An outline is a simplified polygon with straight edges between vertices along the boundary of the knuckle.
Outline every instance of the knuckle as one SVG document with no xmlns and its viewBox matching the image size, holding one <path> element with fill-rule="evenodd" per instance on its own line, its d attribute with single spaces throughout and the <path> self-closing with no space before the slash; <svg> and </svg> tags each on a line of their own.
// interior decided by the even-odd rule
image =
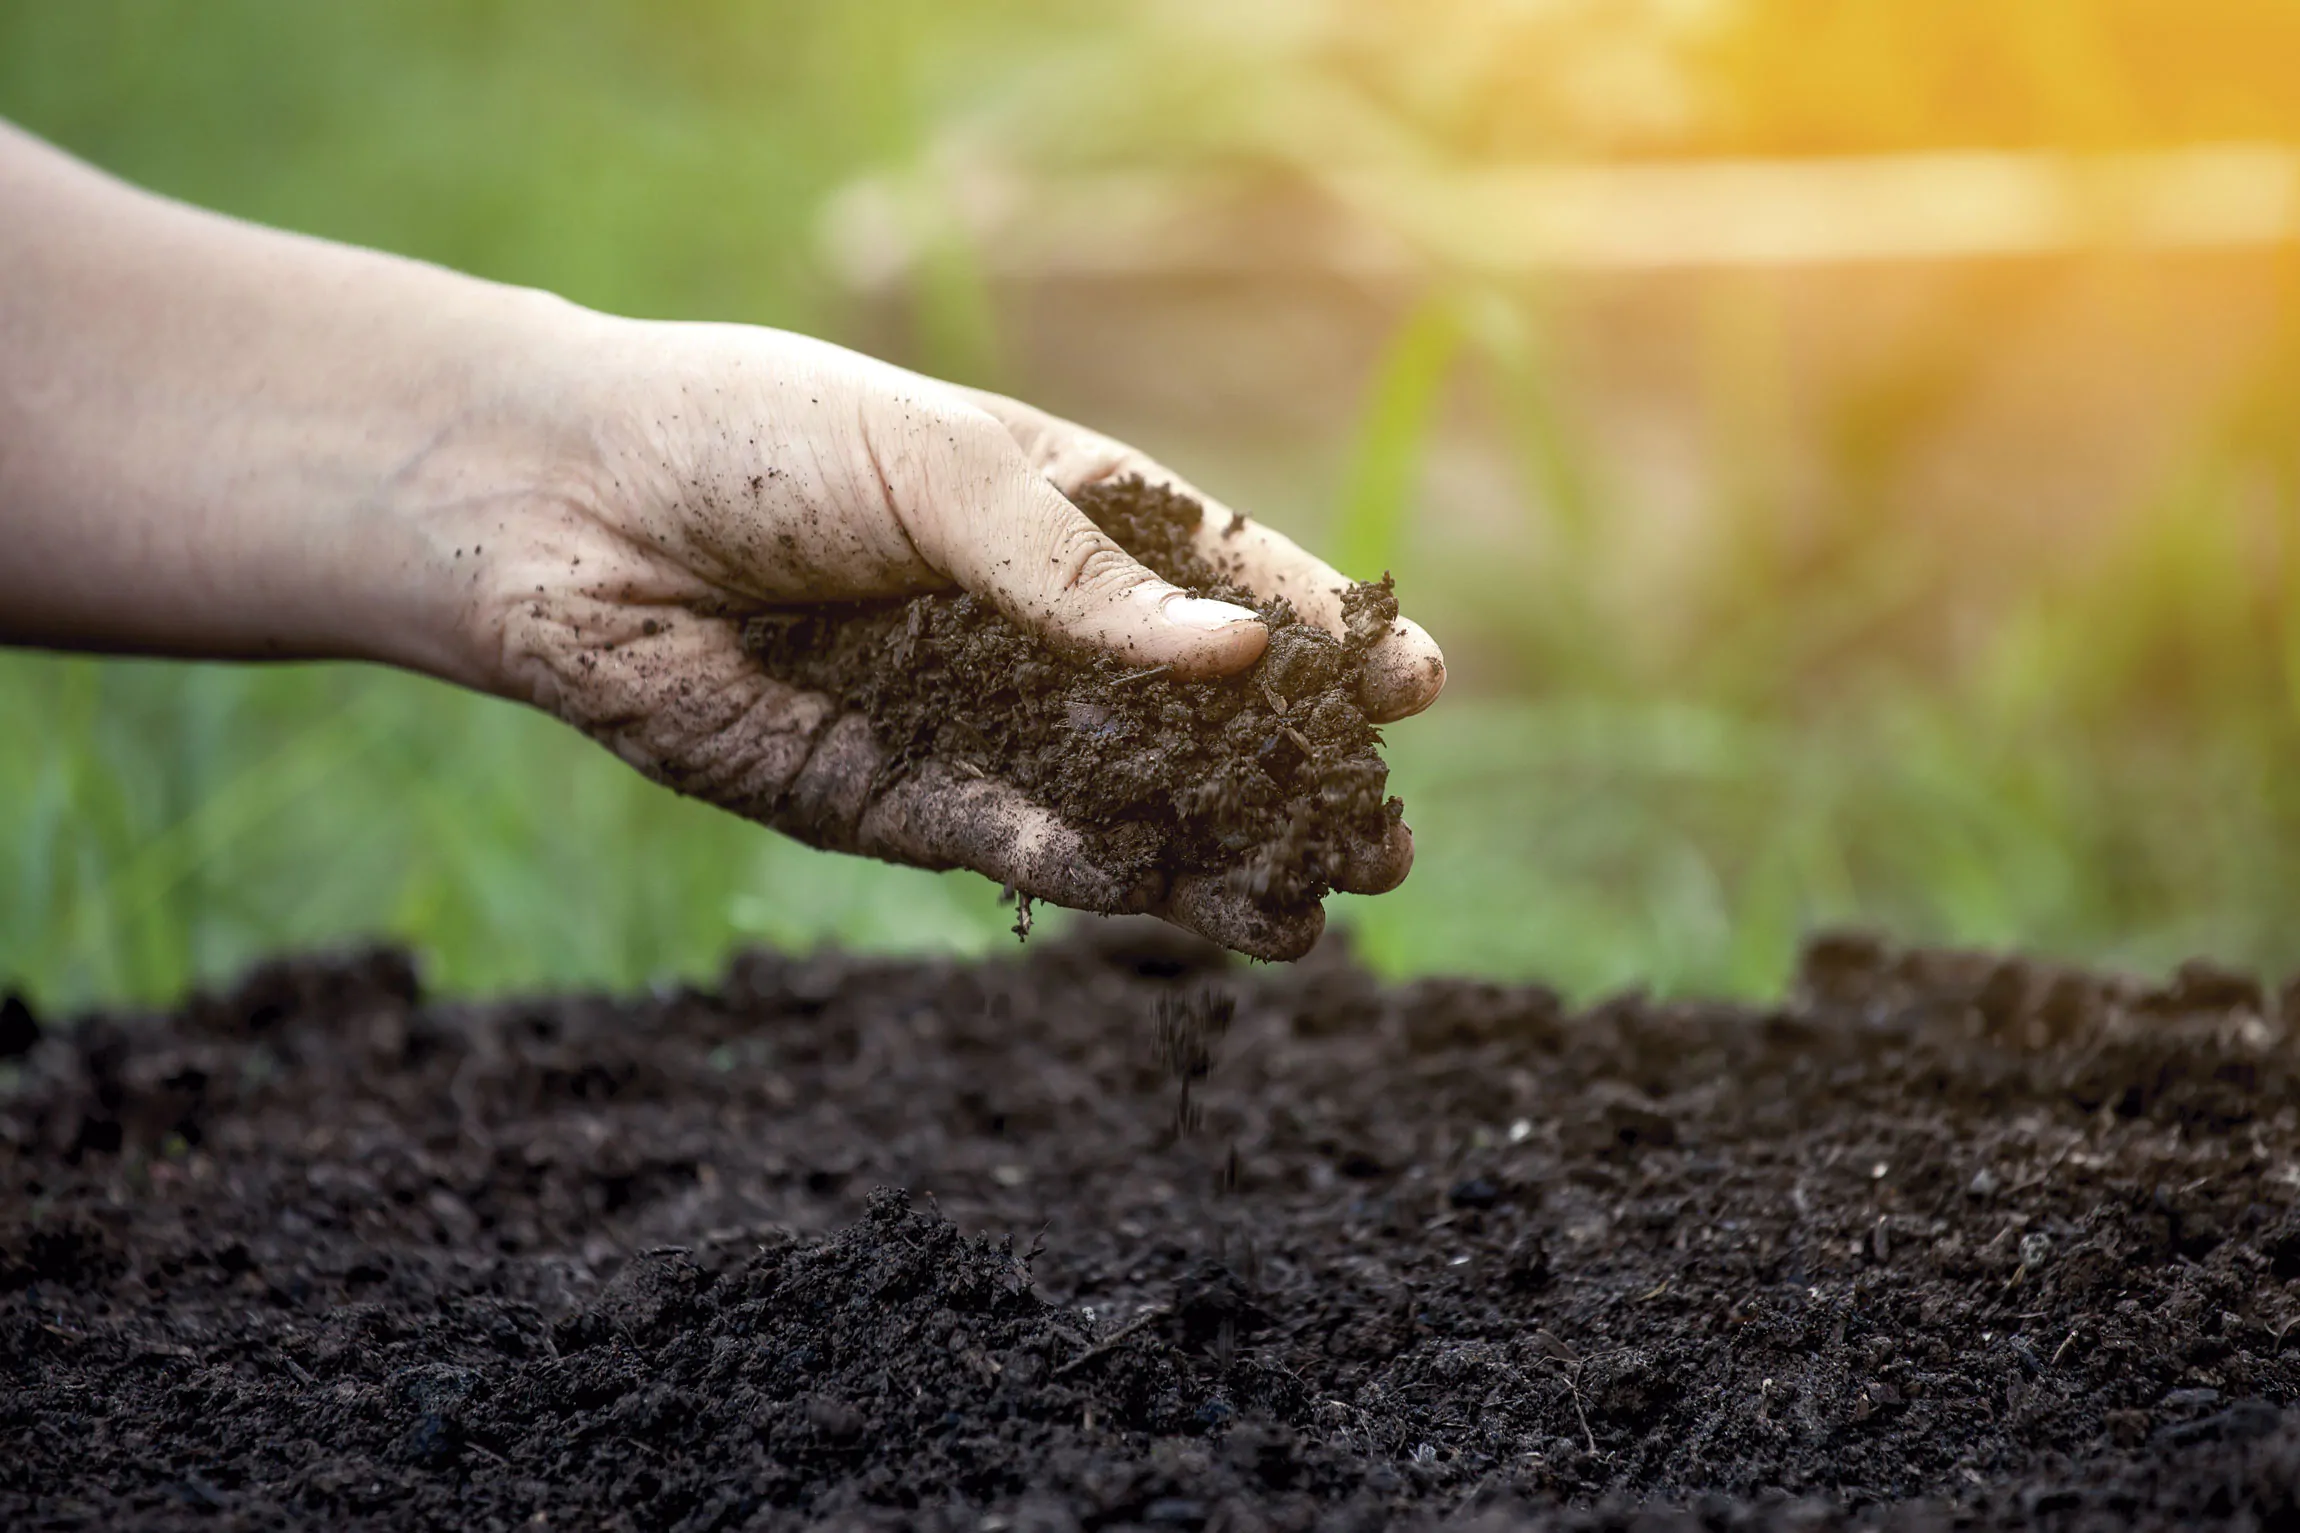
<svg viewBox="0 0 2300 1533">
<path fill-rule="evenodd" d="M 1007 468 L 1024 464 L 1021 448 L 1005 425 L 986 411 L 971 405 L 953 404 L 938 411 L 929 428 L 942 438 L 949 457 L 964 470 L 978 472 L 987 467 Z"/>
<path fill-rule="evenodd" d="M 1089 525 L 1076 539 L 1070 560 L 1070 579 L 1064 582 L 1074 591 L 1088 595 L 1110 595 L 1131 590 L 1150 577 L 1150 572 L 1134 561 L 1134 557 Z"/>
<path fill-rule="evenodd" d="M 947 573 L 967 566 L 971 552 L 998 538 L 999 519 L 1013 516 L 1011 486 L 1028 480 L 1032 471 L 1019 446 L 1001 423 L 983 411 L 962 403 L 940 407 L 917 427 L 914 452 L 904 456 L 908 471 L 896 475 L 892 499 L 912 541 L 930 565 Z"/>
<path fill-rule="evenodd" d="M 1151 578 L 1149 572 L 1100 530 L 1081 517 L 1061 530 L 1050 566 L 1057 572 L 1058 590 L 1089 598 L 1120 594 Z"/>
<path fill-rule="evenodd" d="M 860 824 L 870 803 L 879 761 L 865 720 L 858 714 L 846 714 L 807 735 L 800 758 L 774 796 L 772 821 L 791 829 L 815 845 L 835 850 L 856 850 Z"/>
</svg>

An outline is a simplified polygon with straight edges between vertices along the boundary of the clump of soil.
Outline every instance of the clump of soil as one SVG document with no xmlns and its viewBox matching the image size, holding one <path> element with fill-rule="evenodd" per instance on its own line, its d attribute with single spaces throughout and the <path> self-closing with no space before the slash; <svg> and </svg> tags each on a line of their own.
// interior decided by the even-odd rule
<svg viewBox="0 0 2300 1533">
<path fill-rule="evenodd" d="M 0 1073 L 0 1526 L 15 1528 L 379 1527 L 1365 1529 L 1476 1515 L 1483 1527 L 1671 1529 L 2294 1527 L 2300 1505 L 2300 993 L 2197 965 L 2160 984 L 1857 939 L 1817 944 L 1790 999 L 1766 1008 L 1620 998 L 1576 1012 L 1547 990 L 1446 979 L 1379 985 L 1331 948 L 1287 971 L 1242 971 L 1170 936 L 1096 930 L 982 966 L 745 955 L 711 991 L 428 1003 L 399 955 L 274 965 L 170 1015 L 43 1024 Z M 1177 1131 L 1175 1076 L 1191 1083 L 1197 1131 Z"/>
<path fill-rule="evenodd" d="M 935 758 L 1012 782 L 1084 833 L 1092 859 L 1117 875 L 1223 873 L 1263 907 L 1280 912 L 1322 900 L 1350 849 L 1381 845 L 1403 807 L 1386 789 L 1379 735 L 1356 699 L 1365 654 L 1398 616 L 1389 582 L 1356 585 L 1344 594 L 1346 638 L 1337 639 L 1298 617 L 1284 600 L 1266 601 L 1237 586 L 1191 541 L 1203 513 L 1196 501 L 1133 477 L 1084 489 L 1074 502 L 1127 551 L 1171 583 L 1254 609 L 1271 631 L 1267 652 L 1249 671 L 1216 681 L 1181 682 L 1158 668 L 1135 669 L 1109 656 L 1062 655 L 1015 627 L 989 603 L 963 593 L 799 609 L 752 620 L 745 645 L 776 676 L 830 695 L 866 715 L 895 775 Z"/>
</svg>

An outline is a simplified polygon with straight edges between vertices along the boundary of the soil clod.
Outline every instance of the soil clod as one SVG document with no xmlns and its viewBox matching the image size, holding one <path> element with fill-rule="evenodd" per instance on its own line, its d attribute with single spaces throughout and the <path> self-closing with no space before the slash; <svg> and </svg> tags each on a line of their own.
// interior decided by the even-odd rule
<svg viewBox="0 0 2300 1533">
<path fill-rule="evenodd" d="M 1073 498 L 1081 510 L 1149 569 L 1192 592 L 1252 607 L 1270 630 L 1268 649 L 1251 669 L 1226 679 L 1182 682 L 1166 666 L 1134 667 L 1112 657 L 1062 654 L 1018 628 L 988 603 L 961 592 L 775 612 L 746 626 L 745 645 L 776 677 L 825 693 L 865 716 L 895 778 L 932 759 L 959 761 L 1014 784 L 1082 833 L 1090 859 L 1123 881 L 1218 874 L 1260 906 L 1280 914 L 1322 901 L 1354 854 L 1383 846 L 1403 807 L 1388 795 L 1379 735 L 1357 699 L 1364 657 L 1397 617 L 1388 580 L 1345 592 L 1343 638 L 1301 620 L 1284 600 L 1264 600 L 1234 584 L 1219 555 L 1200 546 L 1200 503 L 1132 477 L 1088 487 Z"/>
</svg>

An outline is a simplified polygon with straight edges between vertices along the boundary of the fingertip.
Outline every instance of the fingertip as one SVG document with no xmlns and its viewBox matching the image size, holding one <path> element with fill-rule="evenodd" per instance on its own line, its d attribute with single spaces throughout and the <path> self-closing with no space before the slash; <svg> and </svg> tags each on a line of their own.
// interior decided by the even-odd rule
<svg viewBox="0 0 2300 1533">
<path fill-rule="evenodd" d="M 1356 848 L 1334 875 L 1334 886 L 1343 892 L 1361 895 L 1376 895 L 1386 893 L 1398 887 L 1410 873 L 1414 862 L 1414 841 L 1410 828 L 1401 820 L 1391 823 L 1383 840 L 1379 844 Z"/>
<path fill-rule="evenodd" d="M 1001 779 L 959 773 L 945 762 L 929 761 L 877 798 L 860 817 L 853 849 L 899 863 L 930 868 L 964 867 L 1051 904 L 1100 912 L 1136 911 L 1151 903 L 1154 890 L 1137 877 L 1123 877 L 1095 864 L 1082 837 L 1050 811 Z"/>
<path fill-rule="evenodd" d="M 1245 624 L 1259 625 L 1259 617 L 1250 609 L 1222 600 L 1194 597 L 1179 591 L 1173 591 L 1158 598 L 1159 610 L 1166 621 L 1193 632 L 1220 633 L 1235 629 Z"/>
<path fill-rule="evenodd" d="M 1168 665 L 1182 679 L 1204 679 L 1232 674 L 1253 664 L 1266 651 L 1269 630 L 1253 610 L 1230 602 L 1198 597 L 1162 581 L 1150 581 L 1129 592 L 1129 601 L 1147 611 L 1142 631 L 1147 638 L 1136 657 L 1150 664 Z"/>
<path fill-rule="evenodd" d="M 1428 708 L 1443 691 L 1447 675 L 1443 654 L 1425 629 L 1411 619 L 1400 617 L 1368 654 L 1360 686 L 1361 701 L 1376 723 L 1387 723 L 1410 717 Z"/>
<path fill-rule="evenodd" d="M 1268 961 L 1290 961 L 1305 956 L 1321 937 L 1326 916 L 1318 903 L 1275 911 L 1259 905 L 1218 877 L 1187 877 L 1177 880 L 1161 913 L 1172 923 L 1247 956 Z"/>
</svg>

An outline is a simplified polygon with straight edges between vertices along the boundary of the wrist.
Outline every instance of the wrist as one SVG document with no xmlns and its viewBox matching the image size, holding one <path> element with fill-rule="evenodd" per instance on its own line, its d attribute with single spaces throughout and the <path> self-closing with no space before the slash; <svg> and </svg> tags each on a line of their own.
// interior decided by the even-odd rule
<svg viewBox="0 0 2300 1533">
<path fill-rule="evenodd" d="M 473 562 L 561 464 L 582 457 L 555 433 L 555 422 L 585 418 L 552 398 L 558 380 L 580 376 L 579 336 L 598 319 L 554 298 L 475 280 L 415 261 L 259 228 L 136 192 L 0 126 L 0 463 L 0 641 L 210 658 L 370 658 L 484 686 L 492 683 L 463 619 Z"/>
<path fill-rule="evenodd" d="M 375 504 L 357 508 L 344 582 L 360 611 L 358 641 L 361 656 L 491 693 L 524 697 L 524 689 L 505 671 L 501 637 L 505 608 L 540 557 L 538 542 L 563 542 L 549 530 L 570 525 L 569 509 L 588 503 L 601 455 L 578 399 L 581 359 L 608 318 L 538 290 L 489 287 L 459 327 L 454 353 L 425 392 L 435 400 L 421 446 L 380 480 Z"/>
</svg>

